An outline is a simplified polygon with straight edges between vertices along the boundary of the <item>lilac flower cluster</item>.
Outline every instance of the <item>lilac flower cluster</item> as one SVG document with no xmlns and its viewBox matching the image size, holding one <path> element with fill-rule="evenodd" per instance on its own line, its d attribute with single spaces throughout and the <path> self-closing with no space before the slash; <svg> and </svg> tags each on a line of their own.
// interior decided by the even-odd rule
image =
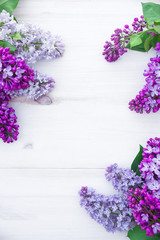
<svg viewBox="0 0 160 240">
<path fill-rule="evenodd" d="M 128 169 L 124 169 L 118 168 L 117 164 L 114 164 L 108 167 L 107 167 L 105 176 L 107 180 L 112 182 L 113 186 L 119 193 L 118 195 L 108 196 L 101 195 L 96 193 L 93 189 L 89 189 L 83 186 L 80 192 L 81 200 L 81 206 L 84 206 L 86 210 L 94 220 L 101 224 L 105 227 L 107 231 L 111 231 L 113 232 L 117 230 L 119 231 L 128 230 L 134 227 L 136 224 L 141 226 L 141 229 L 146 231 L 146 235 L 151 237 L 156 234 L 160 232 L 160 138 L 149 139 L 146 148 L 143 148 L 142 159 L 138 167 L 141 174 L 140 176 L 136 175 L 132 170 Z"/>
<path fill-rule="evenodd" d="M 10 98 L 11 99 L 10 95 L 5 92 L 6 91 L 0 90 L 0 104 L 4 102 L 9 102 Z"/>
<path fill-rule="evenodd" d="M 4 142 L 10 143 L 17 139 L 19 126 L 15 123 L 17 123 L 17 117 L 16 117 L 14 109 L 8 107 L 8 103 L 11 97 L 10 98 L 9 92 L 16 91 L 20 89 L 25 89 L 29 87 L 30 86 L 29 82 L 34 82 L 34 73 L 32 69 L 31 69 L 26 65 L 24 60 L 20 59 L 18 59 L 9 52 L 10 48 L 4 48 L 0 47 L 0 138 L 2 138 Z"/>
<path fill-rule="evenodd" d="M 127 197 L 127 192 L 130 188 L 134 187 L 141 186 L 141 178 L 135 174 L 132 170 L 128 169 L 124 169 L 118 168 L 117 163 L 107 168 L 105 176 L 107 180 L 112 182 L 114 188 L 120 192 L 119 194 L 111 196 L 105 196 L 101 194 L 97 194 L 94 190 L 90 189 L 87 187 L 82 187 L 80 192 L 81 200 L 81 206 L 84 206 L 87 211 L 93 219 L 104 226 L 107 231 L 115 232 L 116 230 L 120 231 L 132 229 L 135 224 L 131 209 L 129 207 Z"/>
<path fill-rule="evenodd" d="M 31 86 L 25 89 L 21 89 L 17 91 L 10 91 L 9 94 L 11 98 L 15 98 L 21 96 L 23 96 L 29 99 L 31 99 L 36 100 L 42 96 L 47 94 L 54 88 L 54 84 L 55 82 L 53 78 L 49 77 L 48 76 L 37 71 L 35 71 L 34 74 L 34 82 L 29 82 L 30 85 Z"/>
<path fill-rule="evenodd" d="M 130 189 L 132 186 L 137 187 L 135 186 L 140 186 L 142 183 L 141 177 L 140 177 L 134 172 L 130 169 L 129 168 L 127 169 L 118 168 L 118 165 L 116 164 L 114 164 L 106 168 L 106 173 L 105 175 L 107 180 L 112 182 L 113 187 L 120 192 L 127 193 L 128 189 Z"/>
<path fill-rule="evenodd" d="M 149 236 L 152 236 L 157 233 L 160 232 L 160 200 L 151 194 L 147 192 L 147 188 L 141 189 L 138 188 L 134 189 L 132 188 L 128 193 L 128 200 L 130 209 L 132 209 L 133 213 L 133 215 L 137 224 L 141 226 L 142 230 L 146 230 L 146 234 Z"/>
<path fill-rule="evenodd" d="M 29 25 L 31 24 L 18 23 L 14 20 L 13 16 L 10 16 L 9 13 L 4 10 L 0 13 L 0 27 L 1 33 L 0 40 L 4 40 L 9 42 L 11 44 L 17 48 L 18 49 L 14 52 L 17 57 L 25 60 L 27 64 L 31 65 L 31 64 L 35 63 L 40 60 L 45 59 L 53 59 L 63 55 L 64 49 L 64 45 L 60 37 L 56 35 L 54 37 L 50 32 L 46 32 L 39 28 L 35 26 Z M 18 33 L 18 38 L 14 35 Z"/>
<path fill-rule="evenodd" d="M 0 137 L 3 141 L 8 143 L 17 140 L 18 130 L 19 126 L 16 125 L 17 119 L 13 109 L 8 107 L 8 103 L 10 99 L 20 96 L 32 99 L 38 101 L 39 98 L 49 93 L 53 88 L 55 83 L 54 79 L 38 72 L 39 71 L 33 71 L 29 66 L 31 66 L 38 61 L 44 59 L 50 60 L 59 57 L 63 55 L 64 49 L 64 45 L 59 36 L 52 36 L 50 32 L 46 32 L 39 28 L 35 26 L 29 24 L 19 23 L 13 19 L 15 18 L 4 10 L 0 14 L 0 42 L 2 39 L 2 43 L 10 44 L 16 48 L 12 56 L 9 51 L 11 50 L 8 48 L 0 48 Z M 38 103 L 42 102 L 42 97 L 40 102 Z M 27 67 L 26 63 L 29 65 Z"/>
<path fill-rule="evenodd" d="M 143 187 L 145 187 L 147 186 L 149 192 L 155 197 L 160 198 L 160 138 L 151 139 L 147 142 L 147 144 L 146 148 L 143 148 L 143 159 L 140 164 L 139 167 L 139 169 L 141 173 L 141 177 L 143 178 L 143 183 L 144 181 Z"/>
<path fill-rule="evenodd" d="M 157 51 L 156 57 L 150 59 L 150 63 L 148 65 L 148 70 L 145 70 L 143 75 L 147 78 L 145 79 L 147 83 L 135 98 L 136 99 L 132 99 L 129 103 L 129 106 L 130 110 L 135 111 L 138 113 L 143 113 L 144 110 L 146 113 L 150 113 L 152 109 L 153 113 L 157 112 L 160 108 L 160 43 L 157 43 L 156 46 L 155 50 Z"/>
<path fill-rule="evenodd" d="M 19 31 L 22 37 L 21 41 L 10 40 L 10 41 L 17 49 L 15 52 L 16 56 L 26 60 L 27 64 L 31 64 L 35 63 L 40 60 L 47 59 L 45 60 L 50 60 L 62 56 L 64 51 L 64 45 L 59 35 L 52 36 L 52 35 L 49 31 L 45 33 L 42 29 L 35 27 L 37 26 L 27 25 L 21 24 L 19 27 Z"/>
<path fill-rule="evenodd" d="M 9 143 L 15 141 L 13 140 L 17 140 L 18 132 L 19 125 L 15 124 L 17 123 L 17 118 L 15 114 L 15 112 L 13 108 L 9 108 L 8 106 L 8 102 L 4 101 L 6 102 L 1 103 L 3 102 L 0 103 L 0 138 L 2 138 L 4 142 L 5 142 Z"/>
<path fill-rule="evenodd" d="M 24 59 L 27 64 L 32 66 L 35 63 L 40 60 L 46 59 L 48 60 L 56 58 L 62 56 L 64 51 L 64 45 L 60 37 L 56 35 L 52 36 L 50 32 L 46 32 L 39 28 L 35 26 L 29 25 L 31 24 L 18 23 L 14 20 L 13 16 L 10 16 L 9 13 L 4 10 L 0 14 L 0 29 L 1 33 L 0 40 L 4 40 L 16 47 L 14 54 L 18 59 Z M 13 97 L 22 96 L 34 99 L 35 100 L 44 95 L 45 95 L 53 89 L 55 83 L 53 79 L 45 75 L 35 71 L 36 78 L 34 82 L 29 81 L 30 87 L 20 89 L 10 93 L 10 95 L 13 99 Z"/>
<path fill-rule="evenodd" d="M 142 31 L 146 27 L 146 23 L 143 16 L 141 16 L 140 19 L 136 18 L 134 18 L 134 22 L 132 24 L 132 29 L 128 26 L 130 25 L 125 25 L 123 30 L 118 28 L 113 32 L 115 33 L 111 35 L 111 42 L 107 41 L 105 42 L 103 54 L 108 62 L 113 62 L 115 61 L 126 52 L 127 52 L 126 46 L 129 42 L 130 37 L 134 34 Z"/>
<path fill-rule="evenodd" d="M 30 85 L 29 86 L 29 81 L 33 82 L 34 80 L 34 74 L 33 69 L 31 69 L 26 65 L 24 60 L 18 59 L 9 52 L 9 48 L 4 48 L 0 47 L 0 89 L 5 91 L 6 93 L 11 90 L 11 91 L 16 90 L 28 88 Z"/>
<path fill-rule="evenodd" d="M 115 232 L 116 230 L 120 231 L 132 229 L 135 225 L 134 218 L 133 218 L 131 209 L 129 208 L 126 196 L 121 196 L 120 194 L 111 196 L 105 196 L 101 194 L 97 194 L 94 190 L 90 189 L 87 188 L 89 187 L 84 187 L 80 190 L 81 202 L 81 206 L 84 206 L 86 210 L 94 220 L 96 220 L 98 223 L 103 225 L 107 231 Z"/>
</svg>

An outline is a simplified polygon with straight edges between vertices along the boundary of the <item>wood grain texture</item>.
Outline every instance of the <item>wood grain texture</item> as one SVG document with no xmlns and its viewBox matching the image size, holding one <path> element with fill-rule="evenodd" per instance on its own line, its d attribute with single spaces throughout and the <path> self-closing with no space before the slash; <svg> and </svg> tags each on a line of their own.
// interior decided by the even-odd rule
<svg viewBox="0 0 160 240">
<path fill-rule="evenodd" d="M 44 240 L 59 239 L 57 240 L 67 239 L 76 239 L 80 240 L 93 239 L 104 239 L 108 238 L 113 240 L 118 238 L 122 240 L 125 239 L 126 233 L 118 234 L 106 233 L 105 229 L 92 220 L 80 206 L 79 203 L 78 191 L 82 185 L 86 185 L 91 186 L 97 189 L 97 191 L 106 194 L 110 194 L 114 193 L 112 186 L 105 181 L 104 170 L 47 170 L 39 170 L 13 169 L 11 170 L 0 170 L 0 180 L 1 184 L 0 193 L 0 213 L 1 239 L 27 240 L 29 239 Z"/>
<path fill-rule="evenodd" d="M 105 229 L 89 218 L 85 211 L 80 208 L 79 203 L 78 191 L 83 184 L 96 188 L 98 192 L 106 194 L 113 194 L 113 189 L 110 184 L 105 182 L 104 173 L 104 168 L 111 163 L 118 162 L 121 167 L 129 167 L 139 148 L 139 144 L 144 145 L 149 138 L 160 135 L 160 128 L 159 113 L 139 115 L 128 110 L 128 103 L 144 85 L 143 71 L 146 67 L 150 57 L 154 55 L 154 51 L 143 53 L 130 51 L 115 63 L 107 63 L 102 56 L 103 45 L 109 38 L 115 28 L 132 23 L 133 18 L 141 15 L 141 1 L 113 0 L 20 0 L 19 4 L 14 13 L 18 20 L 38 25 L 45 30 L 49 30 L 54 34 L 61 35 L 66 45 L 66 51 L 63 57 L 51 62 L 44 61 L 36 64 L 35 68 L 55 78 L 56 86 L 51 95 L 53 102 L 51 106 L 31 105 L 24 103 L 11 103 L 16 110 L 20 127 L 20 133 L 18 141 L 8 145 L 0 142 L 1 155 L 0 164 L 0 240 L 69 240 L 73 239 L 78 240 L 127 240 L 126 233 L 108 234 Z"/>
</svg>

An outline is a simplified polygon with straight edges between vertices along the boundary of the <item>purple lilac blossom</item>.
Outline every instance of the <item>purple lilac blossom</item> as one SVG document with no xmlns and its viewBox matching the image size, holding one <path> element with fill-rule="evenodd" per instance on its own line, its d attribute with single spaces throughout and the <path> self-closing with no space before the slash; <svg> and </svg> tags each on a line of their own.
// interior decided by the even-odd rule
<svg viewBox="0 0 160 240">
<path fill-rule="evenodd" d="M 47 75 L 40 73 L 37 71 L 35 71 L 34 74 L 34 82 L 29 82 L 30 86 L 29 88 L 17 90 L 18 91 L 10 91 L 9 94 L 11 98 L 15 98 L 21 96 L 23 96 L 29 99 L 37 100 L 38 99 L 42 96 L 43 96 L 49 93 L 54 87 L 55 82 L 53 78 L 47 76 Z"/>
<path fill-rule="evenodd" d="M 17 116 L 16 118 L 15 112 L 13 108 L 9 108 L 7 102 L 2 102 L 4 103 L 0 103 L 0 139 L 1 137 L 3 141 L 9 143 L 15 141 L 13 140 L 17 140 L 17 137 L 19 133 L 18 131 L 19 125 L 16 124 L 17 120 Z"/>
<path fill-rule="evenodd" d="M 129 190 L 128 195 L 128 201 L 130 209 L 132 209 L 133 213 L 133 215 L 137 224 L 140 225 L 142 230 L 146 230 L 146 235 L 151 236 L 160 232 L 160 200 L 148 192 L 147 191 L 147 187 L 143 188 L 145 189 L 140 189 L 138 188 Z"/>
<path fill-rule="evenodd" d="M 143 183 L 144 181 L 143 187 L 145 187 L 147 186 L 149 192 L 155 197 L 160 198 L 160 138 L 157 138 L 153 139 L 151 137 L 147 143 L 147 144 L 146 148 L 143 148 L 143 154 L 142 152 L 143 158 L 139 166 L 139 169 L 141 173 L 141 177 L 143 178 Z"/>
<path fill-rule="evenodd" d="M 112 182 L 113 187 L 120 192 L 127 193 L 128 189 L 134 186 L 135 187 L 137 187 L 141 185 L 142 183 L 141 177 L 137 175 L 136 174 L 135 172 L 128 168 L 126 169 L 118 168 L 118 165 L 116 164 L 114 164 L 108 167 L 107 167 L 105 176 L 107 180 Z"/>
<path fill-rule="evenodd" d="M 142 31 L 146 27 L 146 23 L 143 16 L 142 17 L 141 15 L 140 20 L 138 18 L 134 18 L 134 22 L 132 24 L 132 28 L 134 29 L 130 29 L 129 25 L 125 25 L 123 30 L 118 28 L 113 32 L 115 33 L 111 35 L 111 42 L 107 41 L 106 42 L 105 46 L 104 44 L 104 49 L 103 54 L 108 62 L 113 62 L 117 60 L 117 59 L 125 53 L 127 52 L 126 46 L 129 42 L 129 38 L 134 34 Z"/>
<path fill-rule="evenodd" d="M 146 113 L 150 113 L 152 109 L 153 113 L 157 112 L 160 108 L 160 43 L 157 43 L 156 46 L 155 50 L 157 50 L 157 53 L 155 58 L 151 58 L 150 61 L 150 63 L 148 65 L 148 70 L 145 70 L 143 75 L 147 78 L 145 79 L 147 83 L 135 98 L 136 99 L 132 99 L 129 103 L 129 106 L 130 110 L 135 111 L 138 113 L 143 113 L 144 110 Z"/>
<path fill-rule="evenodd" d="M 24 60 L 18 59 L 9 52 L 9 48 L 4 48 L 0 47 L 0 90 L 4 90 L 7 94 L 8 91 L 12 91 L 20 89 L 24 89 L 30 86 L 29 83 L 29 81 L 34 81 L 34 77 L 33 79 L 34 74 L 33 69 L 31 69 L 26 65 Z M 19 75 L 19 73 L 21 70 L 21 75 Z"/>
<path fill-rule="evenodd" d="M 29 25 L 31 24 L 18 23 L 14 20 L 13 16 L 9 17 L 11 16 L 4 10 L 0 14 L 0 29 L 1 33 L 0 40 L 4 40 L 9 42 L 11 44 L 17 48 L 17 49 L 14 54 L 19 58 L 21 58 L 25 60 L 27 64 L 31 65 L 36 62 L 43 59 L 53 59 L 59 57 L 63 55 L 64 49 L 64 45 L 60 37 L 56 35 L 52 35 L 49 31 L 47 32 L 46 32 L 39 28 L 35 26 Z M 21 39 L 16 40 L 13 35 L 17 33 L 20 33 Z"/>
<path fill-rule="evenodd" d="M 127 199 L 127 195 L 122 196 L 121 194 L 110 196 L 105 196 L 101 194 L 97 194 L 94 189 L 88 189 L 88 187 L 82 187 L 79 194 L 80 194 L 81 200 L 81 206 L 83 206 L 92 218 L 100 224 L 102 224 L 108 232 L 122 231 L 131 229 L 135 226 L 135 222 L 132 214 L 132 210 L 129 208 Z"/>
<path fill-rule="evenodd" d="M 4 102 L 9 102 L 9 101 L 11 98 L 7 93 L 2 90 L 0 90 L 0 104 Z"/>
</svg>

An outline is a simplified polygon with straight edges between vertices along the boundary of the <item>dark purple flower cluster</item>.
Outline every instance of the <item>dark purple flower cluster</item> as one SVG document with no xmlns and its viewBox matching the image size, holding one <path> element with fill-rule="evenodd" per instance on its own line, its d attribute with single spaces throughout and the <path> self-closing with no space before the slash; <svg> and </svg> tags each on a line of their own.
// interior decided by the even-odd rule
<svg viewBox="0 0 160 240">
<path fill-rule="evenodd" d="M 133 218 L 131 209 L 129 208 L 126 195 L 123 196 L 119 194 L 117 195 L 109 196 L 105 196 L 101 194 L 97 194 L 94 190 L 90 189 L 87 188 L 89 187 L 82 187 L 79 194 L 80 194 L 81 198 L 81 206 L 84 206 L 86 210 L 92 218 L 98 222 L 98 223 L 103 225 L 107 231 L 111 232 L 115 232 L 116 230 L 120 231 L 132 229 L 135 225 L 135 223 L 134 218 Z"/>
<path fill-rule="evenodd" d="M 132 187 L 132 189 L 128 191 L 128 198 L 129 206 L 132 210 L 133 211 L 133 215 L 137 224 L 141 226 L 142 230 L 146 230 L 146 234 L 149 236 L 152 236 L 157 233 L 160 232 L 160 200 L 148 192 L 147 193 L 147 188 L 141 189 L 138 188 L 134 189 Z"/>
<path fill-rule="evenodd" d="M 29 86 L 29 81 L 34 81 L 34 74 L 33 69 L 30 69 L 25 63 L 25 61 L 19 58 L 17 58 L 11 54 L 10 55 L 9 48 L 4 48 L 0 47 L 0 89 L 5 91 L 6 92 L 11 91 L 28 88 L 30 85 Z"/>
<path fill-rule="evenodd" d="M 107 41 L 106 42 L 105 46 L 104 44 L 104 49 L 103 54 L 108 62 L 113 62 L 115 61 L 126 52 L 127 52 L 126 46 L 129 42 L 130 37 L 134 34 L 142 31 L 146 27 L 146 23 L 143 16 L 142 17 L 141 15 L 140 20 L 137 18 L 135 18 L 133 23 L 132 24 L 132 29 L 130 29 L 129 25 L 125 25 L 123 30 L 118 28 L 113 32 L 115 33 L 111 35 L 111 42 Z"/>
<path fill-rule="evenodd" d="M 18 131 L 19 125 L 16 124 L 17 120 L 14 109 L 10 107 L 9 109 L 8 104 L 8 102 L 4 101 L 6 102 L 0 103 L 0 138 L 2 138 L 4 142 L 5 142 L 9 143 L 15 141 L 13 140 L 17 140 Z"/>
<path fill-rule="evenodd" d="M 118 165 L 116 164 L 114 164 L 106 168 L 106 173 L 105 175 L 107 180 L 112 182 L 113 187 L 120 192 L 126 193 L 132 186 L 137 187 L 135 186 L 140 186 L 142 182 L 140 177 L 134 172 L 130 169 L 129 168 L 127 169 L 118 168 Z"/>
<path fill-rule="evenodd" d="M 129 102 L 129 106 L 130 110 L 135 111 L 138 113 L 143 113 L 144 110 L 146 113 L 150 113 L 152 109 L 153 113 L 157 112 L 160 108 L 160 43 L 157 43 L 155 50 L 157 51 L 157 55 L 155 58 L 151 58 L 150 61 L 150 63 L 148 65 L 148 70 L 145 70 L 143 75 L 147 78 L 145 79 L 147 83 L 139 93 L 136 97 L 137 98 L 133 99 Z"/>
<path fill-rule="evenodd" d="M 143 159 L 140 164 L 139 167 L 139 169 L 141 173 L 141 177 L 143 178 L 143 183 L 144 181 L 143 187 L 147 186 L 148 190 L 155 197 L 160 198 L 160 138 L 151 139 L 147 142 L 147 144 L 146 148 L 143 148 Z"/>
<path fill-rule="evenodd" d="M 0 47 L 0 138 L 2 138 L 4 142 L 10 143 L 17 139 L 18 134 L 19 134 L 18 130 L 19 126 L 15 123 L 17 123 L 17 117 L 16 117 L 14 109 L 8 107 L 8 103 L 11 97 L 10 97 L 9 93 L 12 91 L 17 91 L 21 89 L 25 89 L 29 87 L 30 86 L 29 82 L 33 82 L 34 80 L 34 73 L 32 69 L 31 69 L 26 65 L 24 60 L 19 59 L 14 56 L 9 52 L 10 48 L 4 48 Z"/>
<path fill-rule="evenodd" d="M 4 102 L 8 102 L 11 98 L 10 95 L 5 92 L 6 91 L 0 90 L 0 103 Z"/>
</svg>

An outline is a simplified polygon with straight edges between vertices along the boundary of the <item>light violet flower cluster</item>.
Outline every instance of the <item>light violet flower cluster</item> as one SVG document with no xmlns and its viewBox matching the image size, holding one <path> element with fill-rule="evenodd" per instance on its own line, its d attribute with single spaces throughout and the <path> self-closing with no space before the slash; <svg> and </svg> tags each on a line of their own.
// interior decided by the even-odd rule
<svg viewBox="0 0 160 240">
<path fill-rule="evenodd" d="M 19 58 L 21 58 L 25 60 L 27 64 L 31 65 L 42 59 L 46 59 L 48 60 L 56 58 L 62 55 L 63 55 L 64 49 L 64 45 L 60 37 L 56 35 L 54 37 L 50 32 L 46 32 L 39 28 L 30 24 L 18 23 L 14 20 L 13 16 L 10 16 L 9 13 L 4 10 L 0 13 L 0 32 L 1 30 L 0 40 L 4 40 L 8 42 L 12 45 L 16 47 L 15 55 Z M 14 35 L 18 33 L 19 35 L 20 33 L 20 37 L 18 38 Z"/>
<path fill-rule="evenodd" d="M 127 193 L 128 189 L 130 189 L 132 186 L 137 187 L 135 186 L 140 186 L 142 183 L 142 181 L 140 177 L 134 172 L 130 169 L 128 168 L 126 169 L 118 168 L 118 165 L 116 164 L 110 165 L 112 166 L 107 167 L 105 176 L 108 181 L 111 181 L 114 188 L 116 190 L 119 192 Z"/>
<path fill-rule="evenodd" d="M 129 106 L 130 110 L 135 111 L 138 113 L 143 113 L 144 110 L 146 113 L 150 113 L 152 109 L 153 113 L 157 112 L 160 108 L 160 43 L 157 43 L 156 46 L 155 50 L 157 51 L 156 57 L 150 59 L 150 63 L 148 65 L 148 70 L 145 70 L 143 75 L 147 78 L 145 79 L 147 83 L 135 98 L 129 102 Z"/>
<path fill-rule="evenodd" d="M 143 183 L 144 181 L 143 187 L 146 187 L 147 185 L 148 191 L 150 191 L 154 197 L 160 198 L 160 138 L 151 139 L 147 142 L 147 144 L 146 148 L 143 149 L 143 159 L 140 164 L 139 167 L 141 174 L 142 179 L 143 177 Z"/>
<path fill-rule="evenodd" d="M 132 209 L 134 218 L 137 224 L 141 226 L 142 230 L 146 230 L 146 235 L 151 236 L 160 232 L 160 202 L 159 198 L 154 197 L 153 195 L 148 192 L 147 193 L 147 188 L 141 189 L 138 188 L 134 189 L 132 187 L 132 189 L 128 191 L 128 200 L 130 209 Z"/>
<path fill-rule="evenodd" d="M 81 202 L 81 206 L 85 206 L 84 207 L 91 217 L 92 218 L 100 224 L 104 226 L 107 231 L 111 232 L 127 230 L 132 229 L 135 225 L 134 219 L 132 215 L 132 211 L 129 208 L 126 196 L 117 195 L 109 196 L 105 196 L 101 194 L 97 194 L 94 190 L 90 189 L 87 188 L 89 187 L 82 187 L 81 192 L 80 190 Z"/>
<path fill-rule="evenodd" d="M 132 170 L 128 169 L 124 169 L 118 168 L 117 163 L 107 168 L 105 176 L 107 180 L 112 182 L 114 188 L 120 192 L 119 194 L 111 196 L 105 196 L 101 194 L 97 194 L 94 190 L 90 189 L 87 187 L 82 187 L 80 192 L 81 200 L 81 206 L 83 206 L 93 219 L 104 226 L 107 231 L 115 232 L 116 230 L 120 231 L 132 229 L 135 225 L 135 223 L 131 209 L 129 207 L 127 197 L 127 192 L 130 188 L 134 187 L 141 186 L 141 178 L 135 174 Z"/>
<path fill-rule="evenodd" d="M 132 29 L 128 26 L 130 25 L 125 25 L 123 30 L 118 28 L 113 32 L 115 33 L 111 35 L 111 42 L 107 41 L 105 42 L 103 54 L 108 62 L 113 62 L 115 61 L 121 56 L 125 53 L 127 52 L 126 46 L 129 42 L 130 37 L 134 34 L 142 31 L 146 27 L 146 23 L 143 16 L 141 16 L 140 19 L 136 18 L 134 18 L 134 22 L 132 24 Z"/>
</svg>

